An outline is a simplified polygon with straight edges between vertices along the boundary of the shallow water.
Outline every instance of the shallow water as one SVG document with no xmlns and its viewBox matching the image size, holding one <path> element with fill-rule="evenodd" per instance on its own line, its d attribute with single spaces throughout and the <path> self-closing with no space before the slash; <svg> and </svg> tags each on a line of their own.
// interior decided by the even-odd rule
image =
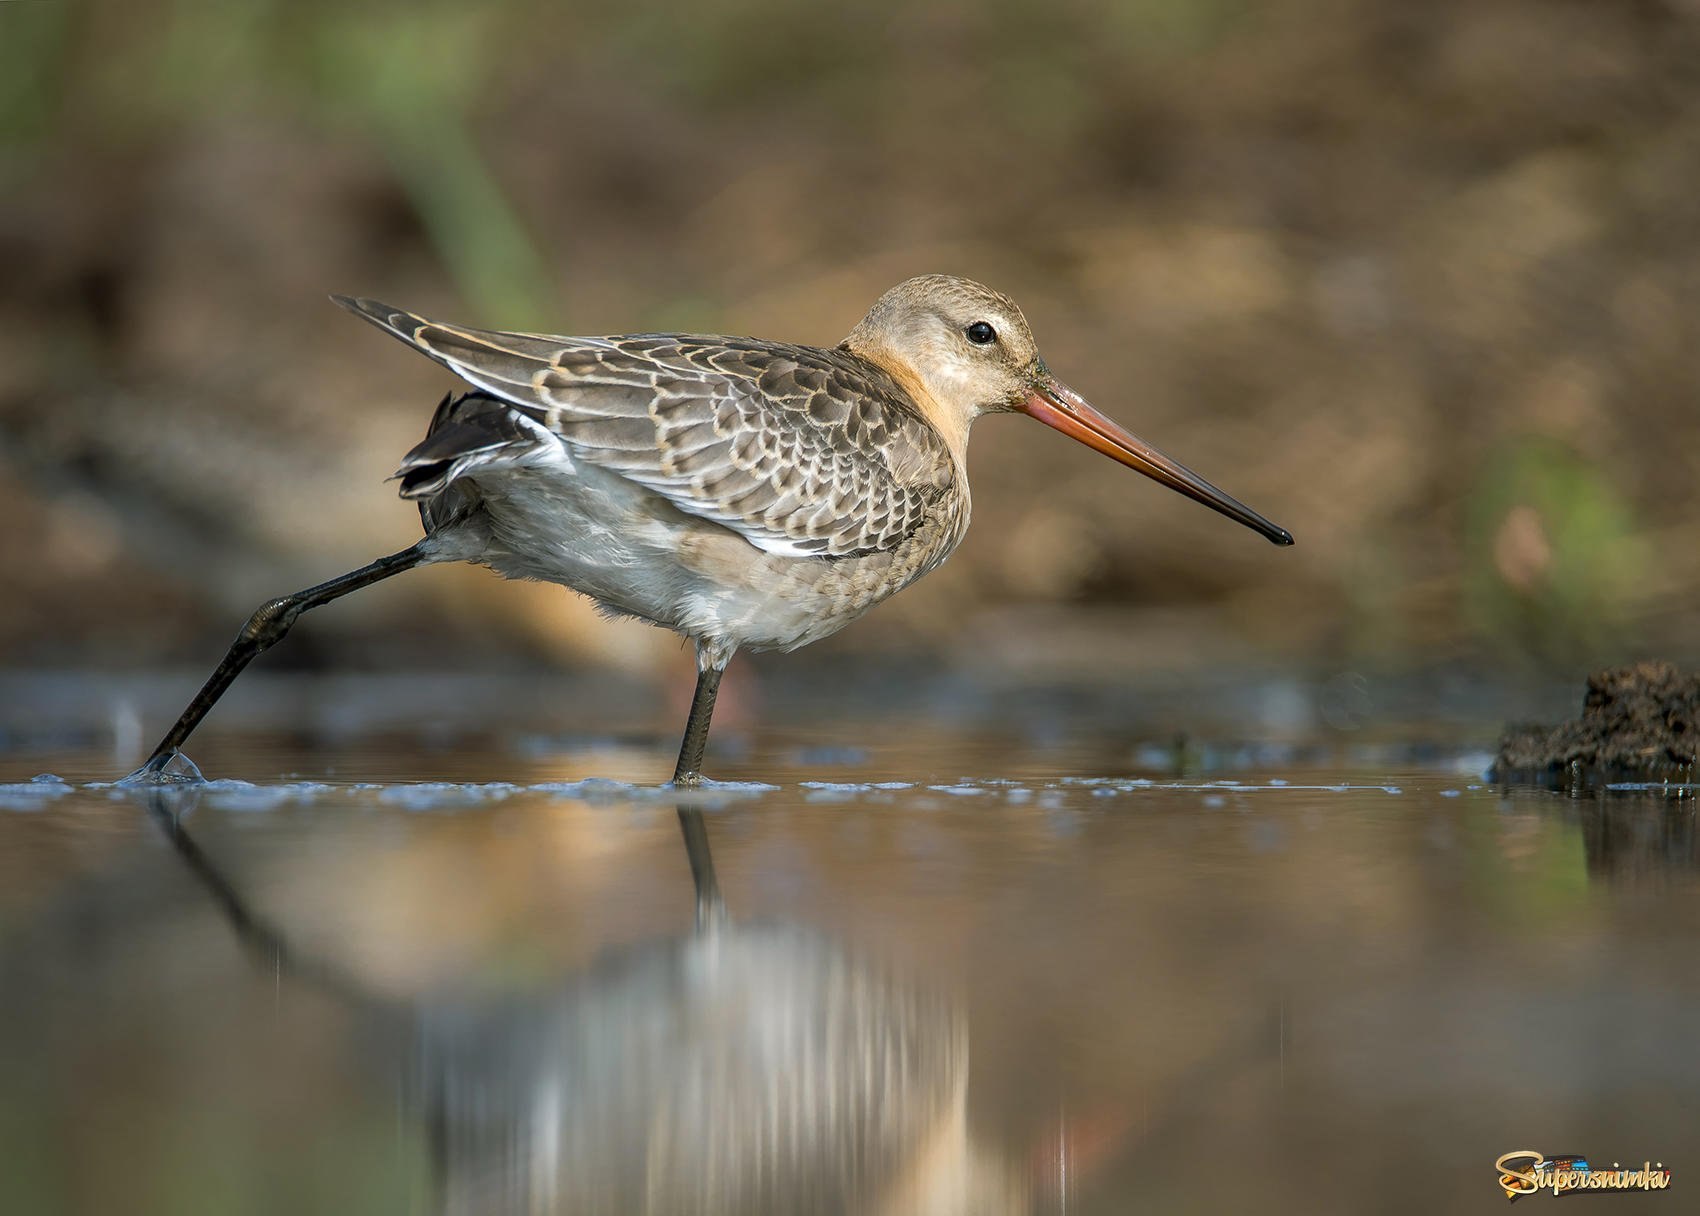
<svg viewBox="0 0 1700 1216">
<path fill-rule="evenodd" d="M 1484 784 L 1480 725 L 1345 734 L 1172 702 L 1118 732 L 1103 707 L 822 720 L 775 712 L 769 706 L 710 745 L 718 785 L 684 801 L 654 784 L 674 744 L 657 707 L 634 703 L 623 726 L 589 731 L 570 712 L 536 730 L 498 722 L 476 696 L 466 714 L 302 737 L 264 725 L 196 740 L 209 785 L 150 796 L 103 786 L 135 759 L 123 724 L 13 726 L 0 774 L 0 1212 L 769 1212 L 1486 1211 L 1503 1204 L 1492 1162 L 1516 1148 L 1670 1165 L 1684 1190 L 1700 1113 L 1700 1052 L 1690 1031 L 1700 983 L 1689 961 L 1700 920 L 1700 852 L 1691 799 L 1563 795 Z M 1177 744 L 1173 727 L 1203 721 L 1222 733 Z"/>
</svg>

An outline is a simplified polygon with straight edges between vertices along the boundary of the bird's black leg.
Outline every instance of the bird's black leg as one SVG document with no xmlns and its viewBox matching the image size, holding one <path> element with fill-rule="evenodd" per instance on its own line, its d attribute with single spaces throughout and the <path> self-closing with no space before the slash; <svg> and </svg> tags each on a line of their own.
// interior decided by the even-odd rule
<svg viewBox="0 0 1700 1216">
<path fill-rule="evenodd" d="M 145 781 L 162 774 L 179 748 L 253 658 L 283 638 L 301 613 L 419 565 L 426 557 L 423 541 L 408 549 L 379 559 L 366 566 L 300 592 L 274 599 L 261 606 L 241 629 L 225 656 L 146 762 L 125 780 Z"/>
<path fill-rule="evenodd" d="M 724 667 L 710 664 L 700 667 L 686 728 L 673 779 L 675 785 L 696 785 L 700 783 L 702 766 L 708 733 L 719 686 Z"/>
</svg>

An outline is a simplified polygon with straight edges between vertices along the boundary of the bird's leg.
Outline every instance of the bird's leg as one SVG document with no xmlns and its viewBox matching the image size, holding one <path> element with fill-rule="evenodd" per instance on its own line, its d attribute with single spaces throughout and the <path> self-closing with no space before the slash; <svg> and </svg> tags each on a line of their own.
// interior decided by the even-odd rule
<svg viewBox="0 0 1700 1216">
<path fill-rule="evenodd" d="M 300 614 L 416 566 L 427 558 L 423 540 L 409 549 L 381 558 L 368 565 L 308 589 L 267 602 L 254 612 L 209 678 L 153 752 L 148 761 L 125 780 L 141 782 L 160 776 L 183 743 L 253 658 L 283 638 Z"/>
<path fill-rule="evenodd" d="M 699 672 L 684 736 L 673 779 L 674 785 L 693 786 L 699 784 L 707 737 L 722 673 L 730 656 L 713 653 L 707 646 L 699 646 Z"/>
</svg>

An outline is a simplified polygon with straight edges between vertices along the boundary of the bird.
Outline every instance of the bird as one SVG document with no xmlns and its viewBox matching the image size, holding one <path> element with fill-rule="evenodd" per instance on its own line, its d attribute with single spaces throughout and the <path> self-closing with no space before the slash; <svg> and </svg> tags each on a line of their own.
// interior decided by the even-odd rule
<svg viewBox="0 0 1700 1216">
<path fill-rule="evenodd" d="M 822 347 L 739 337 L 662 333 L 583 337 L 483 330 L 438 321 L 367 298 L 331 297 L 337 304 L 453 372 L 465 386 L 441 399 L 423 440 L 404 456 L 396 473 L 401 497 L 418 503 L 424 535 L 415 545 L 316 586 L 268 601 L 252 614 L 211 676 L 131 781 L 181 780 L 180 747 L 250 660 L 282 638 L 302 613 L 412 568 L 447 562 L 478 563 L 509 579 L 545 580 L 588 596 L 609 617 L 634 617 L 676 632 L 695 645 L 697 680 L 672 781 L 698 785 L 721 675 L 738 650 L 789 651 L 827 637 L 944 562 L 962 540 L 971 519 L 966 457 L 970 426 L 984 414 L 1020 412 L 1285 546 L 1293 536 L 1107 418 L 1049 371 L 1020 309 L 1004 294 L 965 278 L 932 273 L 908 279 L 883 294 L 840 344 Z"/>
</svg>

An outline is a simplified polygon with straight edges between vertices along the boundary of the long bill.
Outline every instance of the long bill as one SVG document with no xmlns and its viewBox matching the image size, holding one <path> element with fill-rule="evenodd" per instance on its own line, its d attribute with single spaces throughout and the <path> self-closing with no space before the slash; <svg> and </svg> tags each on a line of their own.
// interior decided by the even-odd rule
<svg viewBox="0 0 1700 1216">
<path fill-rule="evenodd" d="M 1136 437 L 1093 408 L 1079 394 L 1053 378 L 1047 377 L 1041 386 L 1031 391 L 1019 411 L 1260 533 L 1276 545 L 1293 545 L 1292 535 L 1210 484 L 1206 480 Z"/>
</svg>

